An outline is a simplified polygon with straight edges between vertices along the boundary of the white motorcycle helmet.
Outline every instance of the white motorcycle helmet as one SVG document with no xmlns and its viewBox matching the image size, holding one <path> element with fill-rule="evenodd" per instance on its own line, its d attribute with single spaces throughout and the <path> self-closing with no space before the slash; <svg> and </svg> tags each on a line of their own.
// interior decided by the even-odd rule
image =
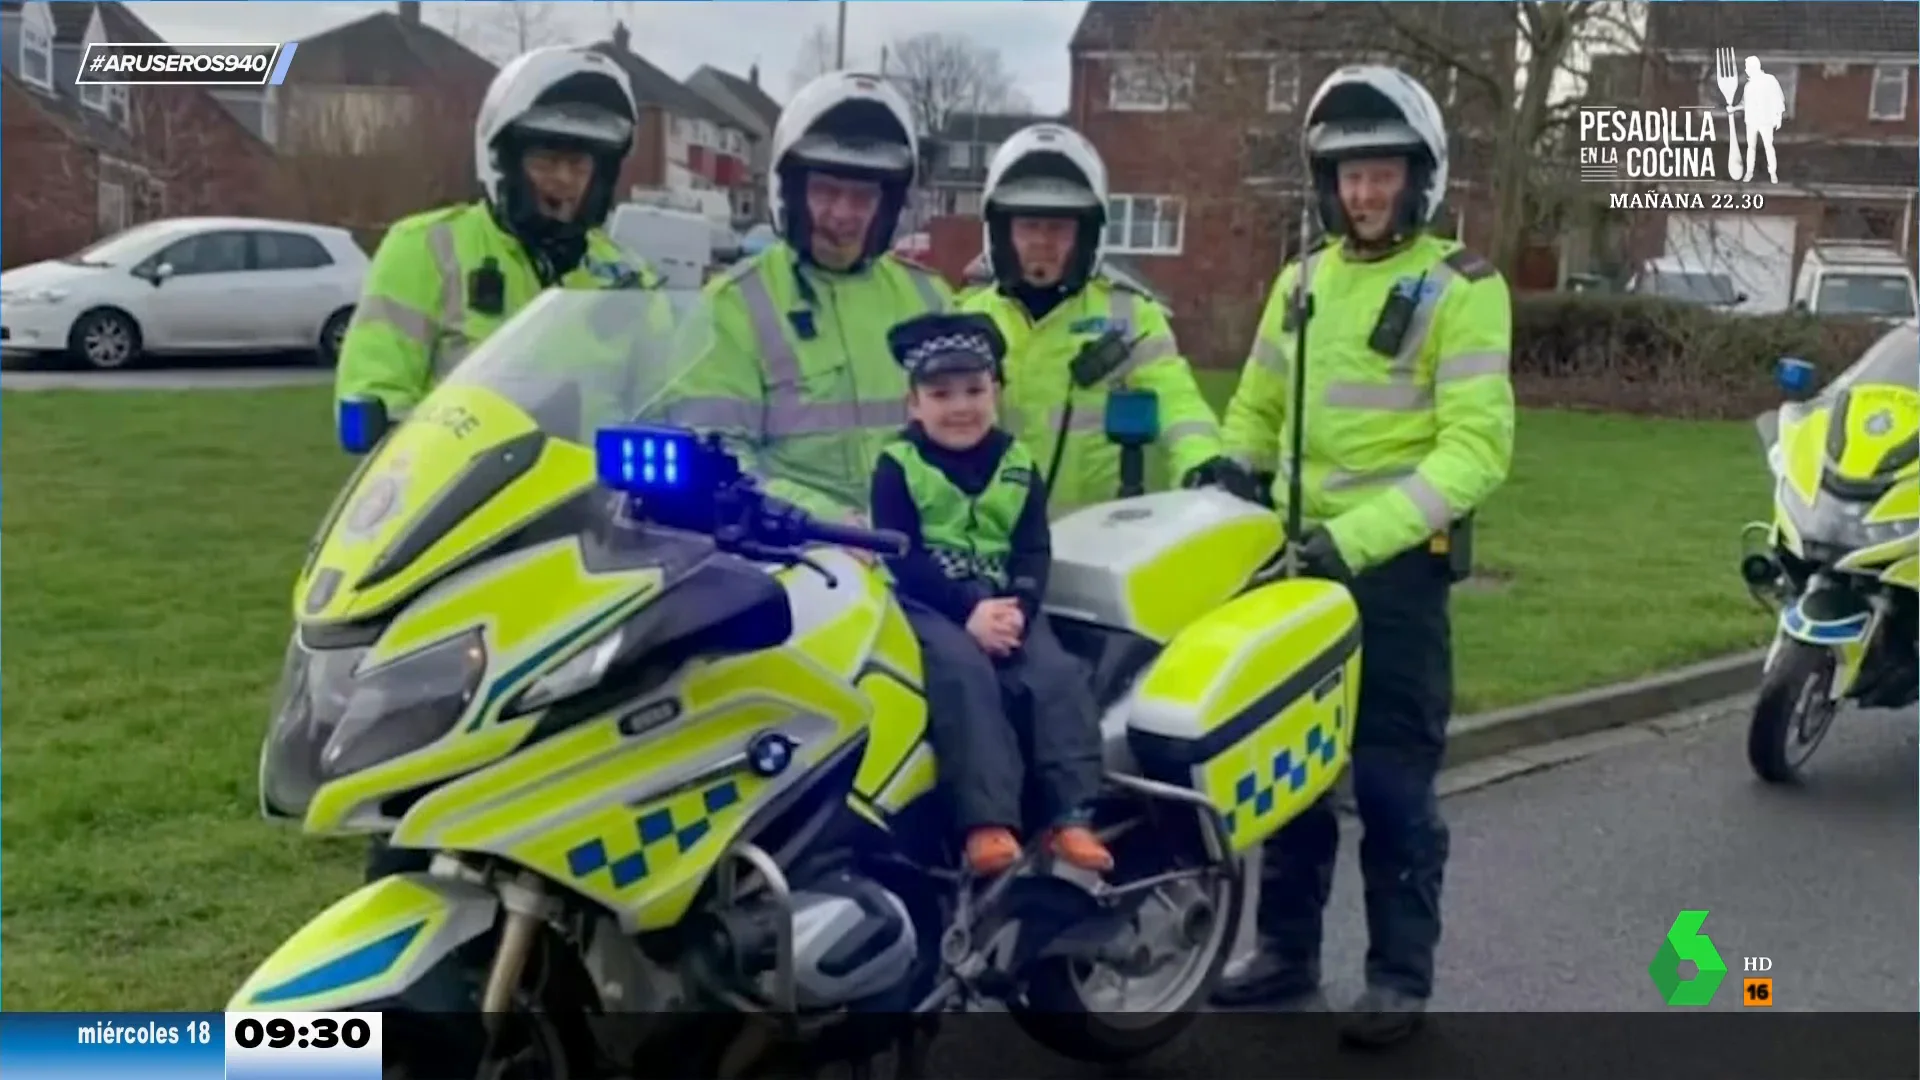
<svg viewBox="0 0 1920 1080">
<path fill-rule="evenodd" d="M 510 61 L 494 78 L 479 109 L 475 129 L 475 158 L 478 177 L 498 219 L 505 227 L 529 241 L 579 236 L 603 224 L 610 210 L 621 166 L 630 151 L 638 113 L 629 79 L 617 62 L 593 48 L 564 46 L 536 49 Z M 533 147 L 560 147 L 585 150 L 594 156 L 594 176 L 579 214 L 570 222 L 560 222 L 542 213 L 521 166 L 521 154 Z"/>
<path fill-rule="evenodd" d="M 1080 290 L 1099 268 L 1103 259 L 1108 200 L 1107 170 L 1095 147 L 1084 136 L 1058 123 L 1040 123 L 1021 129 L 1004 142 L 990 163 L 983 193 L 984 250 L 994 278 L 1001 288 L 1012 288 L 1024 279 L 1011 238 L 1011 219 L 1017 216 L 1054 216 L 1074 218 L 1081 224 L 1073 258 L 1058 288 L 1069 294 Z"/>
<path fill-rule="evenodd" d="M 1355 65 L 1337 69 L 1318 87 L 1306 111 L 1303 153 L 1315 189 L 1321 223 L 1330 234 L 1347 235 L 1351 225 L 1338 197 L 1337 166 L 1343 160 L 1404 156 L 1409 162 L 1408 185 L 1396 209 L 1394 234 L 1397 239 L 1425 226 L 1435 215 L 1448 190 L 1449 154 L 1444 119 L 1434 97 L 1417 80 L 1395 68 L 1382 65 Z"/>
<path fill-rule="evenodd" d="M 919 143 L 909 103 L 894 86 L 876 75 L 836 71 L 817 78 L 798 91 L 780 115 L 770 144 L 769 201 L 776 230 L 803 258 L 810 249 L 811 220 L 805 210 L 806 176 L 814 170 L 854 179 L 880 181 L 884 200 L 867 239 L 862 264 L 888 251 L 919 167 Z"/>
</svg>

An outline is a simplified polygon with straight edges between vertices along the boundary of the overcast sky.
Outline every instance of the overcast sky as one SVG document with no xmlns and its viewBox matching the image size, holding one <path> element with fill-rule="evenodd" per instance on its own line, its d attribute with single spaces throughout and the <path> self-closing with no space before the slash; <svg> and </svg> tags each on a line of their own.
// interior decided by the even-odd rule
<svg viewBox="0 0 1920 1080">
<path fill-rule="evenodd" d="M 835 27 L 836 5 L 825 2 L 590 2 L 536 4 L 548 35 L 585 42 L 604 37 L 615 19 L 625 19 L 636 50 L 677 78 L 685 78 L 704 62 L 741 74 L 758 62 L 763 85 L 780 101 L 787 95 L 800 44 L 816 26 Z M 999 51 L 1021 90 L 1041 111 L 1065 110 L 1068 94 L 1067 44 L 1085 4 L 1076 2 L 973 2 L 913 3 L 861 0 L 848 4 L 848 66 L 876 65 L 883 43 L 916 32 L 937 31 L 961 34 Z M 129 5 L 163 37 L 183 42 L 298 40 L 393 5 L 343 2 L 182 2 L 178 0 L 146 0 Z M 451 32 L 497 61 L 516 38 L 504 3 L 467 0 L 424 4 L 425 21 Z"/>
</svg>

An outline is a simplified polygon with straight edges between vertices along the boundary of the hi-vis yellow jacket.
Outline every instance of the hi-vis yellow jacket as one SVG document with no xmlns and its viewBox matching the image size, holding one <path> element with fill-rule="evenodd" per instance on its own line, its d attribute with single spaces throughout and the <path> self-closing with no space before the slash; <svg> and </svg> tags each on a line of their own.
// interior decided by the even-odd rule
<svg viewBox="0 0 1920 1080">
<path fill-rule="evenodd" d="M 1514 435 L 1515 405 L 1508 373 L 1511 344 L 1511 300 L 1506 282 L 1488 262 L 1449 240 L 1423 235 L 1401 250 L 1376 261 L 1356 261 L 1339 246 L 1321 247 L 1283 269 L 1270 296 L 1238 389 L 1225 414 L 1225 437 L 1232 456 L 1251 469 L 1281 474 L 1273 493 L 1283 515 L 1288 494 L 1285 468 L 1292 437 L 1289 429 L 1295 326 L 1290 313 L 1296 276 L 1304 272 L 1313 301 L 1306 337 L 1303 520 L 1325 526 L 1349 567 L 1358 573 L 1424 541 L 1477 507 L 1508 475 Z M 1419 296 L 1408 331 L 1394 356 L 1381 355 L 1367 344 L 1390 293 L 1400 287 Z"/>
<path fill-rule="evenodd" d="M 1123 388 L 1150 391 L 1158 398 L 1161 433 L 1147 469 L 1148 490 L 1160 490 L 1178 483 L 1189 470 L 1224 454 L 1218 420 L 1198 388 L 1188 363 L 1182 358 L 1163 309 L 1151 299 L 1098 274 L 1081 291 L 1035 322 L 1021 303 L 989 287 L 968 295 L 961 308 L 993 317 L 1007 343 L 1006 386 L 1001 407 L 1001 425 L 1021 440 L 1043 471 L 1051 467 L 1063 414 L 1071 394 L 1073 410 L 1059 474 L 1049 495 L 1049 516 L 1056 519 L 1080 507 L 1117 498 L 1120 480 L 1120 449 L 1105 436 L 1106 400 L 1110 389 Z M 1069 368 L 1082 346 L 1119 327 L 1134 344 L 1131 355 L 1106 383 L 1084 389 L 1074 386 Z"/>
<path fill-rule="evenodd" d="M 887 332 L 899 321 L 951 306 L 951 291 L 938 275 L 885 254 L 854 275 L 829 273 L 801 263 L 789 245 L 780 242 L 707 284 L 704 294 L 712 312 L 714 342 L 672 389 L 666 412 L 674 423 L 721 434 L 747 470 L 764 479 L 766 492 L 833 521 L 866 514 L 873 471 L 880 455 L 905 423 L 906 375 L 888 349 Z"/>
<path fill-rule="evenodd" d="M 526 246 L 496 223 L 488 205 L 483 201 L 446 207 L 407 217 L 391 227 L 374 256 L 339 358 L 336 374 L 336 397 L 371 396 L 380 398 L 395 418 L 405 415 L 470 352 L 547 287 Z M 587 253 L 581 264 L 554 282 L 561 288 L 656 288 L 660 280 L 646 264 L 626 254 L 603 231 L 589 232 Z M 490 262 L 499 270 L 501 289 L 497 299 L 478 294 L 471 276 Z"/>
</svg>

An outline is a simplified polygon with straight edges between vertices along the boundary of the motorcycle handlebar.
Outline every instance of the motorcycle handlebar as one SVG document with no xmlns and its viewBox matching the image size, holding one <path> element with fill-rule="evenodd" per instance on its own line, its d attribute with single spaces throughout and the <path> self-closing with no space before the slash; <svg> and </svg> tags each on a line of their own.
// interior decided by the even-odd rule
<svg viewBox="0 0 1920 1080">
<path fill-rule="evenodd" d="M 885 556 L 899 557 L 904 555 L 909 547 L 907 537 L 896 531 L 870 529 L 809 519 L 802 528 L 807 538 L 817 542 L 869 551 Z"/>
</svg>

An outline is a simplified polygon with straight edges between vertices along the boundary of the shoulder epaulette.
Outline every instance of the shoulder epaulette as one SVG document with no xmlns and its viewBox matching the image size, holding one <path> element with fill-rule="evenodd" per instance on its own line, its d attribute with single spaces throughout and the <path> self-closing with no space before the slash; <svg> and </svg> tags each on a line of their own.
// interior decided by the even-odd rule
<svg viewBox="0 0 1920 1080">
<path fill-rule="evenodd" d="M 737 261 L 715 277 L 713 282 L 735 283 L 757 270 L 759 256 Z"/>
<path fill-rule="evenodd" d="M 430 209 L 406 216 L 393 223 L 388 229 L 388 233 L 402 233 L 418 231 L 440 223 L 454 220 L 476 207 L 477 203 L 459 203 Z"/>
<path fill-rule="evenodd" d="M 1474 252 L 1463 247 L 1446 256 L 1442 261 L 1468 282 L 1481 280 L 1495 276 L 1497 271 L 1491 262 Z"/>
</svg>

